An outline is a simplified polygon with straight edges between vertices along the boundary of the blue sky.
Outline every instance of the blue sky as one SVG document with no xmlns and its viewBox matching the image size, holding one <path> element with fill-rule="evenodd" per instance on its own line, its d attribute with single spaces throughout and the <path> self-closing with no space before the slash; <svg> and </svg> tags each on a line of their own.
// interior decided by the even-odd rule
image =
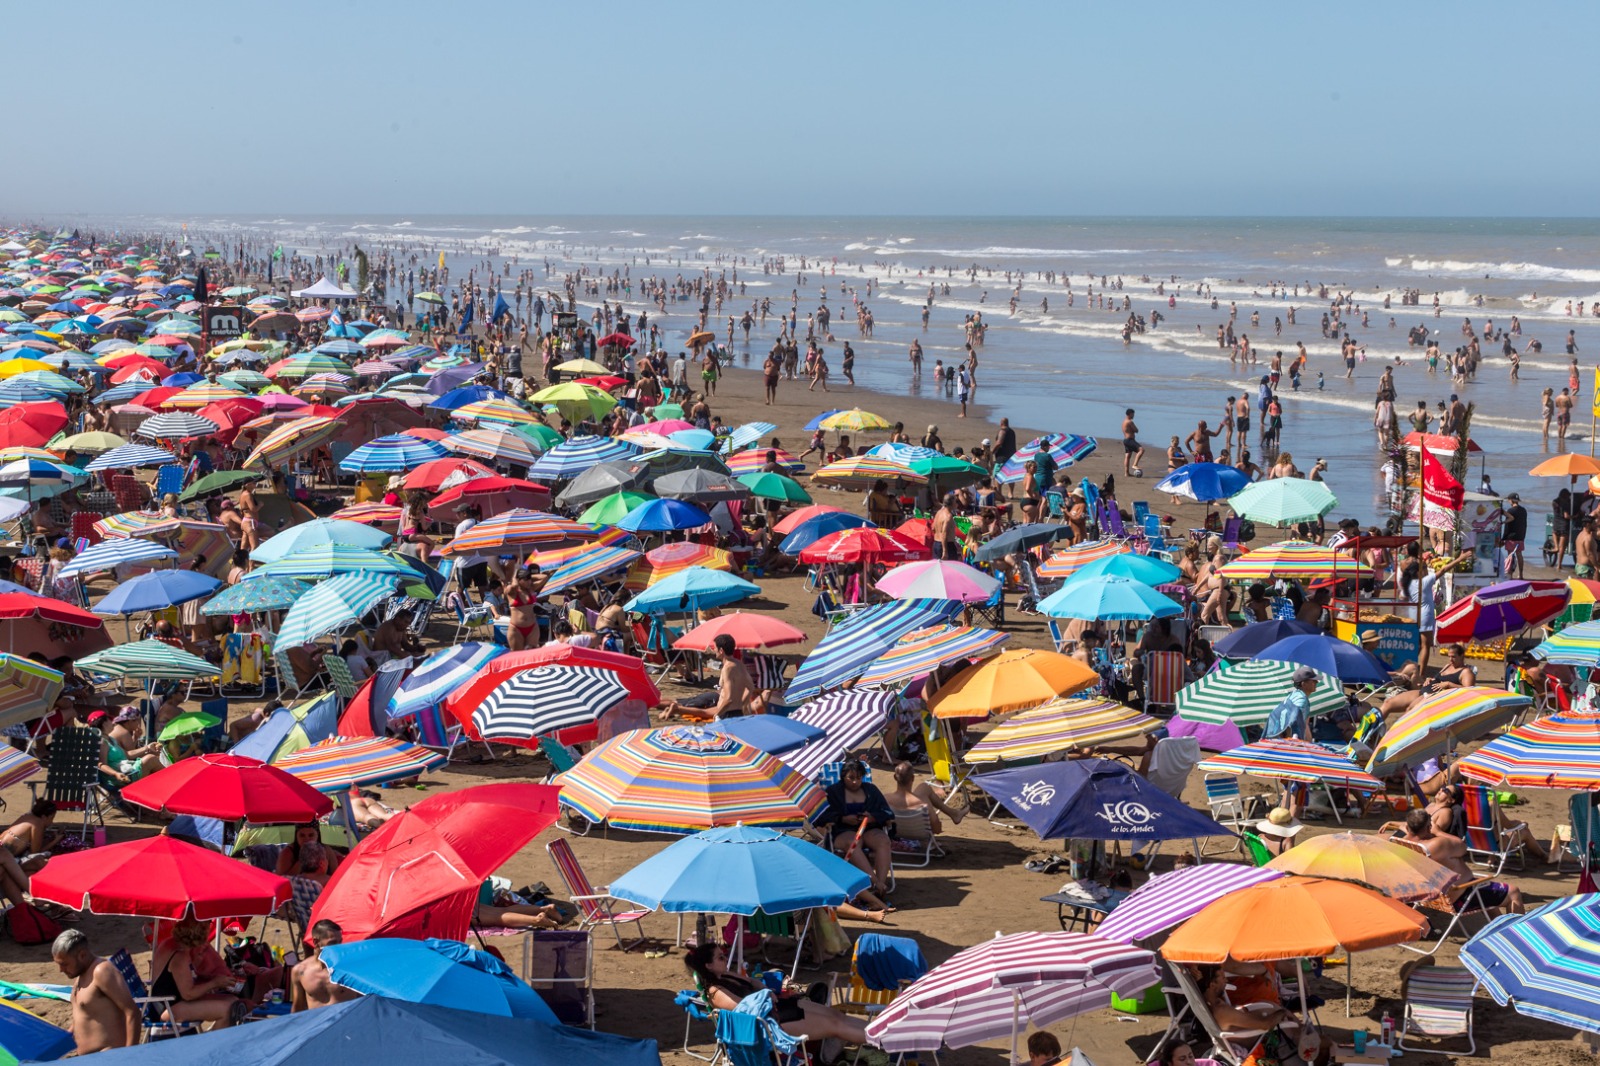
<svg viewBox="0 0 1600 1066">
<path fill-rule="evenodd" d="M 46 4 L 7 7 L 8 133 L 39 148 L 0 168 L 0 199 L 6 213 L 114 211 L 574 214 L 578 213 L 1592 215 L 1599 146 L 1589 113 L 1600 79 L 1587 47 L 1594 8 L 1574 3 L 1257 4 L 899 3 L 538 3 L 485 0 L 461 4 L 280 0 L 264 5 L 112 4 L 86 0 L 65 21 Z M 65 131 L 50 112 L 74 101 Z"/>
</svg>

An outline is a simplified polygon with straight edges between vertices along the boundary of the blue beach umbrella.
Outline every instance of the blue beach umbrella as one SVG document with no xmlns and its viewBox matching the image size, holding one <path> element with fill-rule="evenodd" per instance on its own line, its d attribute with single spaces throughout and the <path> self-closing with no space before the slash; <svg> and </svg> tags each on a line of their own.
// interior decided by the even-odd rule
<svg viewBox="0 0 1600 1066">
<path fill-rule="evenodd" d="M 330 946 L 319 953 L 333 981 L 364 994 L 503 1017 L 536 1019 L 553 1025 L 559 1023 L 551 1008 L 500 959 L 454 940 L 428 939 L 374 938 L 358 942 Z"/>
<path fill-rule="evenodd" d="M 1388 684 L 1391 672 L 1373 655 L 1358 645 L 1320 634 L 1290 636 L 1266 647 L 1255 655 L 1256 659 L 1296 663 L 1310 667 L 1345 684 Z"/>
<path fill-rule="evenodd" d="M 389 534 L 369 526 L 340 519 L 323 518 L 292 527 L 270 538 L 251 553 L 251 558 L 258 562 L 273 562 L 304 549 L 335 544 L 376 550 L 385 546 L 393 539 Z"/>
<path fill-rule="evenodd" d="M 366 571 L 336 574 L 320 583 L 293 604 L 284 617 L 275 643 L 285 648 L 301 645 L 359 619 L 380 602 L 398 593 L 398 580 L 395 574 Z"/>
<path fill-rule="evenodd" d="M 670 613 L 687 613 L 738 601 L 761 592 L 760 586 L 729 573 L 694 566 L 673 574 L 644 590 L 626 605 L 626 611 L 649 614 Z"/>
<path fill-rule="evenodd" d="M 479 672 L 483 666 L 508 650 L 505 646 L 484 642 L 468 642 L 434 652 L 421 662 L 401 683 L 387 703 L 387 714 L 391 719 L 409 717 L 438 706 L 449 694 Z"/>
<path fill-rule="evenodd" d="M 509 399 L 508 394 L 491 387 L 480 385 L 469 385 L 449 391 L 427 405 L 434 409 L 450 411 L 471 403 L 492 399 Z"/>
<path fill-rule="evenodd" d="M 1179 615 L 1183 609 L 1178 603 L 1140 582 L 1126 578 L 1102 576 L 1073 580 L 1040 601 L 1037 608 L 1049 617 L 1110 621 L 1142 620 Z"/>
<path fill-rule="evenodd" d="M 1596 974 L 1600 972 L 1600 894 L 1584 894 L 1559 899 L 1526 914 L 1509 914 L 1498 917 L 1465 944 L 1460 951 L 1460 962 L 1477 978 L 1498 1004 L 1513 1006 L 1519 1013 L 1583 1031 L 1600 1033 L 1600 998 L 1595 995 Z"/>
<path fill-rule="evenodd" d="M 738 825 L 711 829 L 680 839 L 610 883 L 611 895 L 654 909 L 682 913 L 704 912 L 749 915 L 759 909 L 775 915 L 821 906 L 833 906 L 852 898 L 870 883 L 869 875 L 817 845 L 770 829 Z"/>
<path fill-rule="evenodd" d="M 1293 636 L 1313 635 L 1321 632 L 1320 627 L 1293 619 L 1270 619 L 1265 621 L 1255 622 L 1233 631 L 1213 644 L 1213 650 L 1220 656 L 1238 659 L 1251 658 L 1269 646 Z"/>
<path fill-rule="evenodd" d="M 957 601 L 944 599 L 907 599 L 878 604 L 860 611 L 827 633 L 802 663 L 785 694 L 786 703 L 795 704 L 855 679 L 908 633 L 944 622 L 960 612 L 964 606 Z"/>
<path fill-rule="evenodd" d="M 831 409 L 822 412 L 811 420 L 806 423 L 803 428 L 807 431 L 814 431 L 821 428 L 821 423 L 828 418 L 840 413 L 847 409 Z"/>
<path fill-rule="evenodd" d="M 642 449 L 630 442 L 600 436 L 583 436 L 571 438 L 547 450 L 529 470 L 528 477 L 533 480 L 568 480 L 592 466 L 611 460 L 628 458 L 640 453 Z"/>
<path fill-rule="evenodd" d="M 1061 838 L 1108 839 L 1151 841 L 1233 835 L 1229 830 L 1166 793 L 1123 764 L 1106 758 L 1052 762 L 976 775 L 969 780 L 985 790 L 1045 840 Z"/>
<path fill-rule="evenodd" d="M 421 573 L 394 556 L 366 548 L 343 545 L 320 545 L 305 548 L 268 563 L 246 576 L 245 580 L 256 580 L 260 577 L 278 576 L 319 579 L 341 574 L 364 571 L 418 580 Z"/>
<path fill-rule="evenodd" d="M 725 733 L 769 754 L 780 755 L 803 747 L 812 741 L 826 737 L 826 730 L 793 718 L 771 714 L 763 714 L 718 720 L 706 726 L 708 731 Z"/>
<path fill-rule="evenodd" d="M 60 576 L 68 577 L 80 574 L 90 574 L 112 569 L 120 564 L 136 562 L 147 565 L 159 560 L 177 559 L 180 553 L 159 542 L 138 538 L 126 538 L 118 537 L 89 546 L 61 568 Z"/>
<path fill-rule="evenodd" d="M 868 519 L 848 512 L 834 511 L 816 515 L 799 524 L 787 534 L 779 546 L 779 550 L 786 555 L 795 556 L 818 540 L 844 529 L 872 525 Z"/>
<path fill-rule="evenodd" d="M 1097 559 L 1085 565 L 1072 574 L 1069 583 L 1088 578 L 1107 576 L 1127 578 L 1150 586 L 1178 581 L 1182 574 L 1178 567 L 1154 556 L 1123 552 L 1118 554 Z"/>
<path fill-rule="evenodd" d="M 1189 498 L 1201 502 L 1208 502 L 1233 497 L 1251 482 L 1246 475 L 1230 466 L 1201 462 L 1187 464 L 1171 472 L 1155 486 L 1154 491 Z"/>
<path fill-rule="evenodd" d="M 397 434 L 378 438 L 354 450 L 338 464 L 342 471 L 361 474 L 380 472 L 394 473 L 410 470 L 436 459 L 447 458 L 451 453 L 436 442 L 402 434 Z"/>
<path fill-rule="evenodd" d="M 72 1032 L 53 1025 L 16 1004 L 0 1000 L 0 1063 L 14 1064 L 24 1061 L 55 1061 L 74 1049 L 75 1041 Z"/>
<path fill-rule="evenodd" d="M 777 427 L 774 423 L 758 421 L 741 425 L 733 430 L 724 441 L 723 450 L 730 454 L 748 446 L 758 443 L 761 438 L 776 431 Z"/>
<path fill-rule="evenodd" d="M 314 587 L 310 583 L 287 577 L 267 577 L 238 583 L 223 590 L 201 607 L 201 613 L 208 616 L 256 613 L 287 609 Z"/>
<path fill-rule="evenodd" d="M 711 523 L 712 519 L 704 510 L 686 502 L 668 498 L 659 498 L 649 500 L 637 506 L 617 523 L 618 527 L 635 533 L 662 532 L 698 528 Z"/>
<path fill-rule="evenodd" d="M 121 583 L 91 608 L 95 614 L 124 616 L 163 609 L 207 596 L 221 586 L 221 581 L 208 575 L 185 570 L 156 570 L 130 579 Z"/>
<path fill-rule="evenodd" d="M 85 468 L 89 473 L 103 470 L 126 469 L 149 466 L 159 466 L 178 463 L 176 457 L 170 452 L 163 449 L 137 444 L 126 444 L 102 453 L 90 462 Z"/>
</svg>

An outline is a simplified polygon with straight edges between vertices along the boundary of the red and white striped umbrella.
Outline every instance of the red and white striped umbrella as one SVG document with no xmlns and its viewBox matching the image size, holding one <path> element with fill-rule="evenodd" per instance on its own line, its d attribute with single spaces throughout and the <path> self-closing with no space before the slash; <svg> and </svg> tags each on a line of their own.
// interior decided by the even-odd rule
<svg viewBox="0 0 1600 1066">
<path fill-rule="evenodd" d="M 1014 1056 L 1018 1033 L 1030 1025 L 1041 1029 L 1084 1012 L 1104 1008 L 1112 991 L 1131 998 L 1161 979 L 1152 952 L 1087 934 L 1064 932 L 1025 932 L 993 939 L 961 951 L 902 991 L 867 1027 L 868 1041 L 891 1054 L 967 1046 L 1011 1034 Z"/>
</svg>

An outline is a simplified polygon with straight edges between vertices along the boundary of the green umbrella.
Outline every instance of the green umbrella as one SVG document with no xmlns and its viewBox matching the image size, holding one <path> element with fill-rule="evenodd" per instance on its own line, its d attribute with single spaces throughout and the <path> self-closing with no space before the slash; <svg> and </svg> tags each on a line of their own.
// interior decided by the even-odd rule
<svg viewBox="0 0 1600 1066">
<path fill-rule="evenodd" d="M 1207 674 L 1179 691 L 1176 698 L 1177 711 L 1186 721 L 1219 724 L 1231 722 L 1240 727 L 1263 724 L 1293 686 L 1292 676 L 1298 667 L 1295 663 L 1257 659 L 1244 662 Z M 1315 716 L 1332 712 L 1347 706 L 1343 690 L 1337 681 L 1319 673 L 1319 684 L 1310 697 L 1310 716 Z"/>
<path fill-rule="evenodd" d="M 445 301 L 441 295 L 435 292 L 425 291 L 416 294 L 414 299 L 422 302 L 439 305 L 443 305 Z"/>
<path fill-rule="evenodd" d="M 1277 478 L 1251 484 L 1229 499 L 1228 504 L 1238 516 L 1258 522 L 1282 526 L 1304 521 L 1311 521 L 1328 513 L 1337 506 L 1338 500 L 1325 483 L 1298 478 Z"/>
<path fill-rule="evenodd" d="M 599 525 L 614 525 L 636 507 L 656 498 L 648 494 L 624 490 L 620 490 L 600 499 L 585 510 L 579 517 L 580 522 Z"/>
<path fill-rule="evenodd" d="M 165 742 L 183 736 L 195 734 L 220 723 L 221 719 L 216 716 L 196 711 L 188 711 L 180 714 L 167 723 L 158 736 L 158 740 Z"/>
<path fill-rule="evenodd" d="M 75 665 L 78 672 L 120 678 L 189 680 L 201 677 L 216 677 L 219 672 L 218 668 L 202 658 L 154 639 L 146 639 L 137 642 L 121 644 L 78 660 Z"/>
<path fill-rule="evenodd" d="M 541 452 L 561 443 L 564 439 L 559 431 L 543 423 L 524 423 L 509 425 L 510 430 L 524 436 L 532 441 Z"/>
<path fill-rule="evenodd" d="M 180 494 L 180 502 L 186 502 L 202 498 L 209 495 L 228 491 L 244 483 L 258 481 L 266 477 L 264 473 L 252 470 L 226 470 L 214 472 L 199 479 Z"/>
<path fill-rule="evenodd" d="M 956 457 L 941 454 L 933 457 L 925 457 L 913 459 L 903 465 L 915 472 L 931 479 L 937 478 L 946 485 L 978 481 L 989 475 L 984 468 Z"/>
<path fill-rule="evenodd" d="M 667 403 L 657 405 L 651 409 L 650 413 L 652 420 L 664 420 L 673 418 L 684 419 L 684 408 L 678 403 Z"/>
<path fill-rule="evenodd" d="M 795 504 L 810 504 L 812 499 L 803 487 L 793 479 L 777 473 L 768 471 L 741 475 L 736 479 L 748 488 L 754 496 Z"/>
</svg>

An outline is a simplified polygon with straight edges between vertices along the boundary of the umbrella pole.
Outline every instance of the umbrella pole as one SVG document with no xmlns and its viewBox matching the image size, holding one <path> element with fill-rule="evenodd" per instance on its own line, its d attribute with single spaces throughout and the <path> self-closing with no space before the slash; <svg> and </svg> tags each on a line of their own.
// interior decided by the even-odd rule
<svg viewBox="0 0 1600 1066">
<path fill-rule="evenodd" d="M 1011 1062 L 1019 1065 L 1021 1061 L 1018 1054 L 1018 1044 L 1020 1013 L 1020 992 L 1013 990 L 1013 1012 L 1011 1042 Z"/>
<path fill-rule="evenodd" d="M 797 946 L 794 961 L 789 976 L 791 981 L 799 971 L 805 942 L 812 922 L 813 910 L 808 908 L 806 912 L 806 917 L 797 939 Z"/>
<path fill-rule="evenodd" d="M 1346 952 L 1346 1018 L 1351 1017 L 1351 1006 L 1353 979 L 1353 968 L 1354 952 Z"/>
</svg>

